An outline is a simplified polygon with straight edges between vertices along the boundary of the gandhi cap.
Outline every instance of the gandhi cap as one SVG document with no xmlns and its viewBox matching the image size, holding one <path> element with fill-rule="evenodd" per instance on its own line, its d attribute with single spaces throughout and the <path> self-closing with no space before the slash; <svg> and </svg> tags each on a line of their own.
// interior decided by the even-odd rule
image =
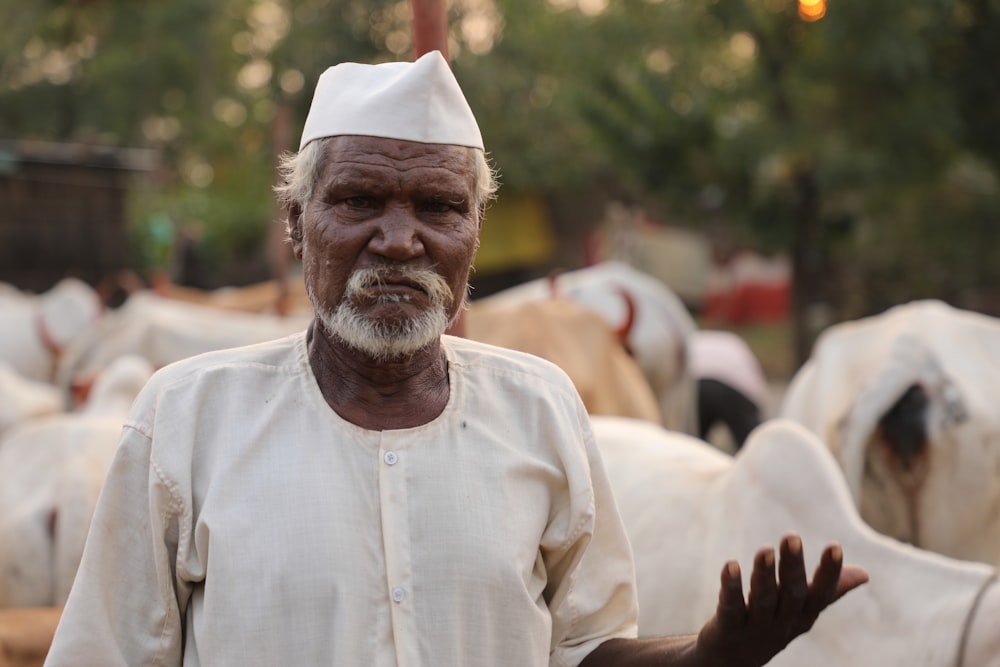
<svg viewBox="0 0 1000 667">
<path fill-rule="evenodd" d="M 328 68 L 319 78 L 300 141 L 300 150 L 316 138 L 344 135 L 364 135 L 438 144 L 450 144 L 484 149 L 480 130 L 469 105 L 453 73 L 440 51 L 430 51 L 413 62 L 392 62 L 373 65 L 347 62 Z"/>
</svg>

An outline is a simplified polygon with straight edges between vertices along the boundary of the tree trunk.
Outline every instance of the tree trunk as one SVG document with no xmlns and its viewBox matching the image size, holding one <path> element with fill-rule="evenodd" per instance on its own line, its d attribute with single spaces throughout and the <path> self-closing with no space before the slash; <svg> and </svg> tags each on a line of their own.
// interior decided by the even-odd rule
<svg viewBox="0 0 1000 667">
<path fill-rule="evenodd" d="M 432 50 L 439 50 L 448 61 L 448 36 L 447 13 L 445 0 L 411 0 L 413 26 L 414 54 L 418 57 Z"/>
<path fill-rule="evenodd" d="M 415 57 L 419 57 L 433 50 L 439 50 L 448 61 L 448 35 L 447 12 L 445 0 L 411 0 L 413 21 L 412 25 Z M 465 311 L 461 310 L 456 320 L 447 330 L 448 334 L 464 337 L 466 333 Z"/>
<path fill-rule="evenodd" d="M 792 177 L 797 198 L 795 212 L 796 232 L 792 250 L 792 312 L 794 356 L 796 369 L 808 358 L 818 332 L 814 319 L 817 306 L 821 303 L 823 291 L 822 231 L 820 221 L 820 195 L 814 172 L 811 167 L 798 167 Z"/>
</svg>

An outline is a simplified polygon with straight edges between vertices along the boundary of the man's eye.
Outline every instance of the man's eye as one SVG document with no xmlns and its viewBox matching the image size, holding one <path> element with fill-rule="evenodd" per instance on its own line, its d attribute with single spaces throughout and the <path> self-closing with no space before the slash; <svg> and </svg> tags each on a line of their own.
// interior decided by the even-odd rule
<svg viewBox="0 0 1000 667">
<path fill-rule="evenodd" d="M 373 205 L 373 201 L 370 197 L 358 196 L 344 198 L 344 203 L 350 207 L 355 208 L 371 208 Z"/>
<path fill-rule="evenodd" d="M 441 214 L 450 212 L 456 209 L 456 202 L 451 201 L 441 198 L 434 198 L 424 202 L 422 208 L 425 212 L 437 214 Z"/>
</svg>

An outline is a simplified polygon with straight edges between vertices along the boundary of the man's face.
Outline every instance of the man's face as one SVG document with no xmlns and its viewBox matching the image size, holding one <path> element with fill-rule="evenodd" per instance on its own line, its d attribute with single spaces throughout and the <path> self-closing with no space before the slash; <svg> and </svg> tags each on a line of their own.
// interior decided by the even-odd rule
<svg viewBox="0 0 1000 667">
<path fill-rule="evenodd" d="M 293 244 L 296 255 L 302 260 L 306 285 L 318 315 L 331 333 L 375 356 L 397 356 L 435 340 L 463 306 L 469 272 L 477 245 L 478 221 L 473 202 L 473 162 L 471 151 L 461 147 L 358 136 L 334 137 L 327 145 L 328 156 L 305 211 L 299 215 L 292 211 Z M 371 342 L 372 338 L 389 339 L 389 347 Z"/>
</svg>

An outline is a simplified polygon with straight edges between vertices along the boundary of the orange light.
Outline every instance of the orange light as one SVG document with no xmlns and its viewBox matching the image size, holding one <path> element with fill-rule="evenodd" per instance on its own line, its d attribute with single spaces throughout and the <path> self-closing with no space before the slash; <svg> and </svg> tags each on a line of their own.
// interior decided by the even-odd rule
<svg viewBox="0 0 1000 667">
<path fill-rule="evenodd" d="M 826 12 L 826 0 L 798 0 L 798 13 L 801 19 L 808 22 L 814 22 L 819 20 L 825 16 Z"/>
</svg>

